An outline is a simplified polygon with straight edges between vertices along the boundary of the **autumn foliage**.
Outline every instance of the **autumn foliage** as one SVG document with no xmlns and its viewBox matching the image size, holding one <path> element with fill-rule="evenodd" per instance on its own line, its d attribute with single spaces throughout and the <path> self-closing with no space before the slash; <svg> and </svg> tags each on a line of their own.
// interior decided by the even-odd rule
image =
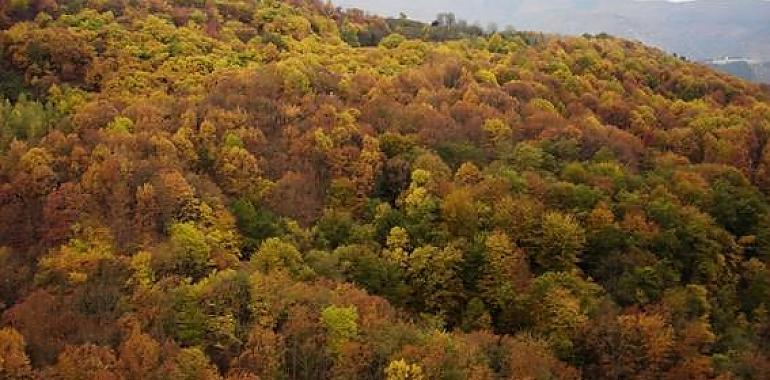
<svg viewBox="0 0 770 380">
<path fill-rule="evenodd" d="M 560 37 L 512 31 L 491 34 L 444 14 L 433 27 L 405 19 L 388 20 L 314 1 L 166 0 L 108 1 L 9 0 L 0 3 L 0 293 L 0 379 L 598 379 L 765 379 L 770 366 L 770 91 L 636 43 L 606 36 Z"/>
</svg>

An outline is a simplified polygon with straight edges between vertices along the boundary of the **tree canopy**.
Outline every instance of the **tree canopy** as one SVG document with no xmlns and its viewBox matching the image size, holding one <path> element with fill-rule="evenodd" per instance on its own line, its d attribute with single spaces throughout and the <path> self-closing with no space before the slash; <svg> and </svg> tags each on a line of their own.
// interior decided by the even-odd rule
<svg viewBox="0 0 770 380">
<path fill-rule="evenodd" d="M 516 31 L 490 32 L 443 13 L 432 26 L 403 18 L 388 20 L 314 0 L 162 0 L 100 1 L 17 0 L 0 2 L 0 347 L 0 379 L 763 379 L 770 365 L 770 90 L 714 71 L 638 43 L 607 36 L 563 37 Z"/>
</svg>

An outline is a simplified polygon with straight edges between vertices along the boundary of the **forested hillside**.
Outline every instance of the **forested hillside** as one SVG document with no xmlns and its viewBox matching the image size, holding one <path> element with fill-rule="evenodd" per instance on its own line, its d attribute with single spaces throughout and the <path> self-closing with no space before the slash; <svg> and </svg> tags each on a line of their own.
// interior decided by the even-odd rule
<svg viewBox="0 0 770 380">
<path fill-rule="evenodd" d="M 0 219 L 0 379 L 243 379 L 694 379 L 769 379 L 770 359 L 770 91 L 641 45 L 602 35 L 568 39 L 529 33 L 489 34 L 450 19 L 429 27 L 405 19 L 389 21 L 310 0 L 13 0 L 0 2 Z"/>
</svg>

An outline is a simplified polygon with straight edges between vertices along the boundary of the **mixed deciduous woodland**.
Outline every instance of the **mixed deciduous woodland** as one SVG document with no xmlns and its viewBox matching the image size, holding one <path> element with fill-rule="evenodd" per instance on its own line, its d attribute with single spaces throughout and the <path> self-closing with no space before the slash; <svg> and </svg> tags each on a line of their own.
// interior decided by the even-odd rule
<svg viewBox="0 0 770 380">
<path fill-rule="evenodd" d="M 0 379 L 178 379 L 182 380 L 329 379 L 682 379 L 761 380 L 770 374 L 770 90 L 638 44 L 609 36 L 562 37 L 511 31 L 491 34 L 444 14 L 431 26 L 403 19 L 388 20 L 310 0 L 10 0 L 0 2 L 0 301 Z"/>
</svg>

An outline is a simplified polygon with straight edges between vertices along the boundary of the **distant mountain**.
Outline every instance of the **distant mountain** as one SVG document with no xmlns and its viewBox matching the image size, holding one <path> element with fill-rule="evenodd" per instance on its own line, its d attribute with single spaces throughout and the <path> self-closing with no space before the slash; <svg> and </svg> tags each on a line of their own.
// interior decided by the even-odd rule
<svg viewBox="0 0 770 380">
<path fill-rule="evenodd" d="M 685 56 L 692 59 L 701 60 L 722 56 L 745 56 L 764 61 L 770 61 L 770 2 L 761 0 L 704 0 L 679 2 L 667 1 L 607 0 L 477 0 L 457 1 L 435 0 L 337 0 L 338 5 L 345 7 L 357 7 L 376 13 L 396 15 L 403 11 L 410 17 L 428 21 L 438 12 L 449 11 L 456 13 L 458 17 L 486 26 L 493 23 L 502 27 L 509 25 L 521 30 L 534 30 L 565 34 L 574 34 L 606 32 L 611 34 L 639 40 Z"/>
<path fill-rule="evenodd" d="M 725 62 L 716 60 L 714 61 L 707 61 L 706 64 L 715 69 L 750 81 L 766 83 L 770 83 L 770 62 L 761 62 L 740 60 Z"/>
<path fill-rule="evenodd" d="M 720 71 L 727 73 L 752 81 L 757 81 L 758 79 L 757 73 L 754 67 L 758 67 L 758 64 L 748 59 L 742 58 L 726 58 L 722 59 L 719 59 L 707 61 L 704 63 Z"/>
<path fill-rule="evenodd" d="M 770 83 L 770 62 L 764 62 L 764 63 L 754 68 L 754 71 L 758 81 L 766 83 Z"/>
</svg>

